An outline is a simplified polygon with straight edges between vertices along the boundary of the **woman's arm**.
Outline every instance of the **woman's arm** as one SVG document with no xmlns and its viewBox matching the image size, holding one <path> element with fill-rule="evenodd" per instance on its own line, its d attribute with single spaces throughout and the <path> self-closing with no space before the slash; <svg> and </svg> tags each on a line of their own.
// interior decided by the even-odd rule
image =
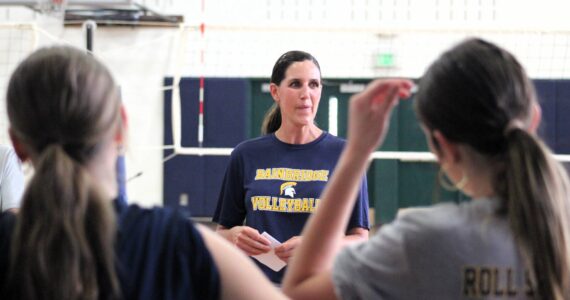
<svg viewBox="0 0 570 300">
<path fill-rule="evenodd" d="M 240 252 L 234 247 L 215 233 L 202 226 L 197 226 L 215 262 L 220 274 L 221 280 L 221 293 L 222 299 L 286 299 L 262 273 L 257 266 L 255 266 L 251 260 Z"/>
<path fill-rule="evenodd" d="M 284 292 L 295 299 L 324 298 L 335 298 L 331 275 L 331 270 L 336 250 L 342 245 L 346 228 L 355 199 L 360 186 L 361 179 L 369 164 L 369 155 L 383 140 L 387 131 L 391 112 L 400 97 L 405 98 L 409 97 L 409 93 L 412 83 L 406 80 L 391 80 L 381 81 L 377 80 L 368 85 L 364 92 L 351 97 L 350 108 L 349 127 L 347 145 L 340 159 L 335 172 L 321 197 L 322 201 L 319 207 L 309 220 L 303 231 L 303 241 L 290 265 L 284 280 L 283 287 Z"/>
</svg>

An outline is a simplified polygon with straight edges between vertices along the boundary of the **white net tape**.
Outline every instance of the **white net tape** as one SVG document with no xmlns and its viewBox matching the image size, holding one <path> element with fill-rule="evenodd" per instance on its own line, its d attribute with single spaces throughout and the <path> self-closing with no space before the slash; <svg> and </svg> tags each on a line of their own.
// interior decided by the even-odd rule
<svg viewBox="0 0 570 300">
<path fill-rule="evenodd" d="M 436 160 L 435 156 L 429 152 L 396 151 L 376 151 L 371 154 L 370 159 L 393 160 L 397 160 L 403 162 L 435 162 Z M 188 147 L 175 148 L 175 153 L 182 155 L 209 156 L 229 156 L 233 150 L 233 148 L 210 148 Z M 559 155 L 554 155 L 556 159 L 562 162 L 570 162 L 570 155 Z"/>
</svg>

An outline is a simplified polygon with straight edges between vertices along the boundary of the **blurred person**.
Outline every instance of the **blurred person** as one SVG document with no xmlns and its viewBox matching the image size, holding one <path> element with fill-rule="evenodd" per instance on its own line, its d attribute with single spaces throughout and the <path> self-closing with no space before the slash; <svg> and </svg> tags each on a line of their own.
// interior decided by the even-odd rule
<svg viewBox="0 0 570 300">
<path fill-rule="evenodd" d="M 212 231 L 196 226 L 177 211 L 165 208 L 144 209 L 134 205 L 128 206 L 119 193 L 116 163 L 126 135 L 125 113 L 118 96 L 117 86 L 108 70 L 92 56 L 74 48 L 60 46 L 39 49 L 23 61 L 14 72 L 9 83 L 7 97 L 7 108 L 10 124 L 9 132 L 16 152 L 22 160 L 30 160 L 36 170 L 25 192 L 21 209 L 17 216 L 8 212 L 0 215 L 0 299 L 278 299 L 282 297 L 249 259 Z"/>
</svg>

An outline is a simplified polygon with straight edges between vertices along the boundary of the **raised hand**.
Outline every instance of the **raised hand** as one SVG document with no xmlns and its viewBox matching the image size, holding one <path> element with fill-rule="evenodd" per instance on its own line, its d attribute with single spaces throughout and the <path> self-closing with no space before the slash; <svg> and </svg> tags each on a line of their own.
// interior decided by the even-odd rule
<svg viewBox="0 0 570 300">
<path fill-rule="evenodd" d="M 388 80 L 376 80 L 370 83 L 365 90 L 351 97 L 349 111 L 348 142 L 348 148 L 362 154 L 367 154 L 375 150 L 384 139 L 386 135 L 392 110 L 400 98 L 408 98 L 413 84 L 411 81 L 403 79 L 390 79 Z"/>
</svg>

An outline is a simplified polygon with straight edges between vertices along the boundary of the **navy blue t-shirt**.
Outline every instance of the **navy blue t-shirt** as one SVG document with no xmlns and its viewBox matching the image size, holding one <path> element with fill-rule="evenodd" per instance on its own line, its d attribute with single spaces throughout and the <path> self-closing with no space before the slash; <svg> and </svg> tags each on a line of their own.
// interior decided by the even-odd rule
<svg viewBox="0 0 570 300">
<path fill-rule="evenodd" d="M 175 210 L 158 208 L 144 209 L 134 205 L 126 206 L 125 201 L 115 200 L 114 205 L 116 209 L 118 218 L 118 233 L 116 249 L 117 270 L 124 299 L 219 299 L 220 281 L 218 270 L 200 235 L 191 222 Z M 3 213 L 0 217 L 0 287 L 5 284 L 9 266 L 10 240 L 17 217 L 10 213 Z M 99 287 L 103 292 L 106 287 Z"/>
<path fill-rule="evenodd" d="M 257 229 L 261 233 L 266 232 L 281 242 L 301 234 L 302 229 L 311 213 L 318 207 L 321 193 L 333 172 L 346 141 L 325 132 L 319 138 L 309 144 L 288 144 L 278 140 L 274 134 L 267 135 L 240 143 L 233 151 L 226 171 L 213 221 L 227 228 L 244 225 Z M 360 191 L 348 225 L 347 230 L 358 227 L 368 229 L 368 199 L 366 177 L 362 181 Z M 272 282 L 280 283 L 286 269 L 276 272 L 254 260 Z"/>
</svg>

